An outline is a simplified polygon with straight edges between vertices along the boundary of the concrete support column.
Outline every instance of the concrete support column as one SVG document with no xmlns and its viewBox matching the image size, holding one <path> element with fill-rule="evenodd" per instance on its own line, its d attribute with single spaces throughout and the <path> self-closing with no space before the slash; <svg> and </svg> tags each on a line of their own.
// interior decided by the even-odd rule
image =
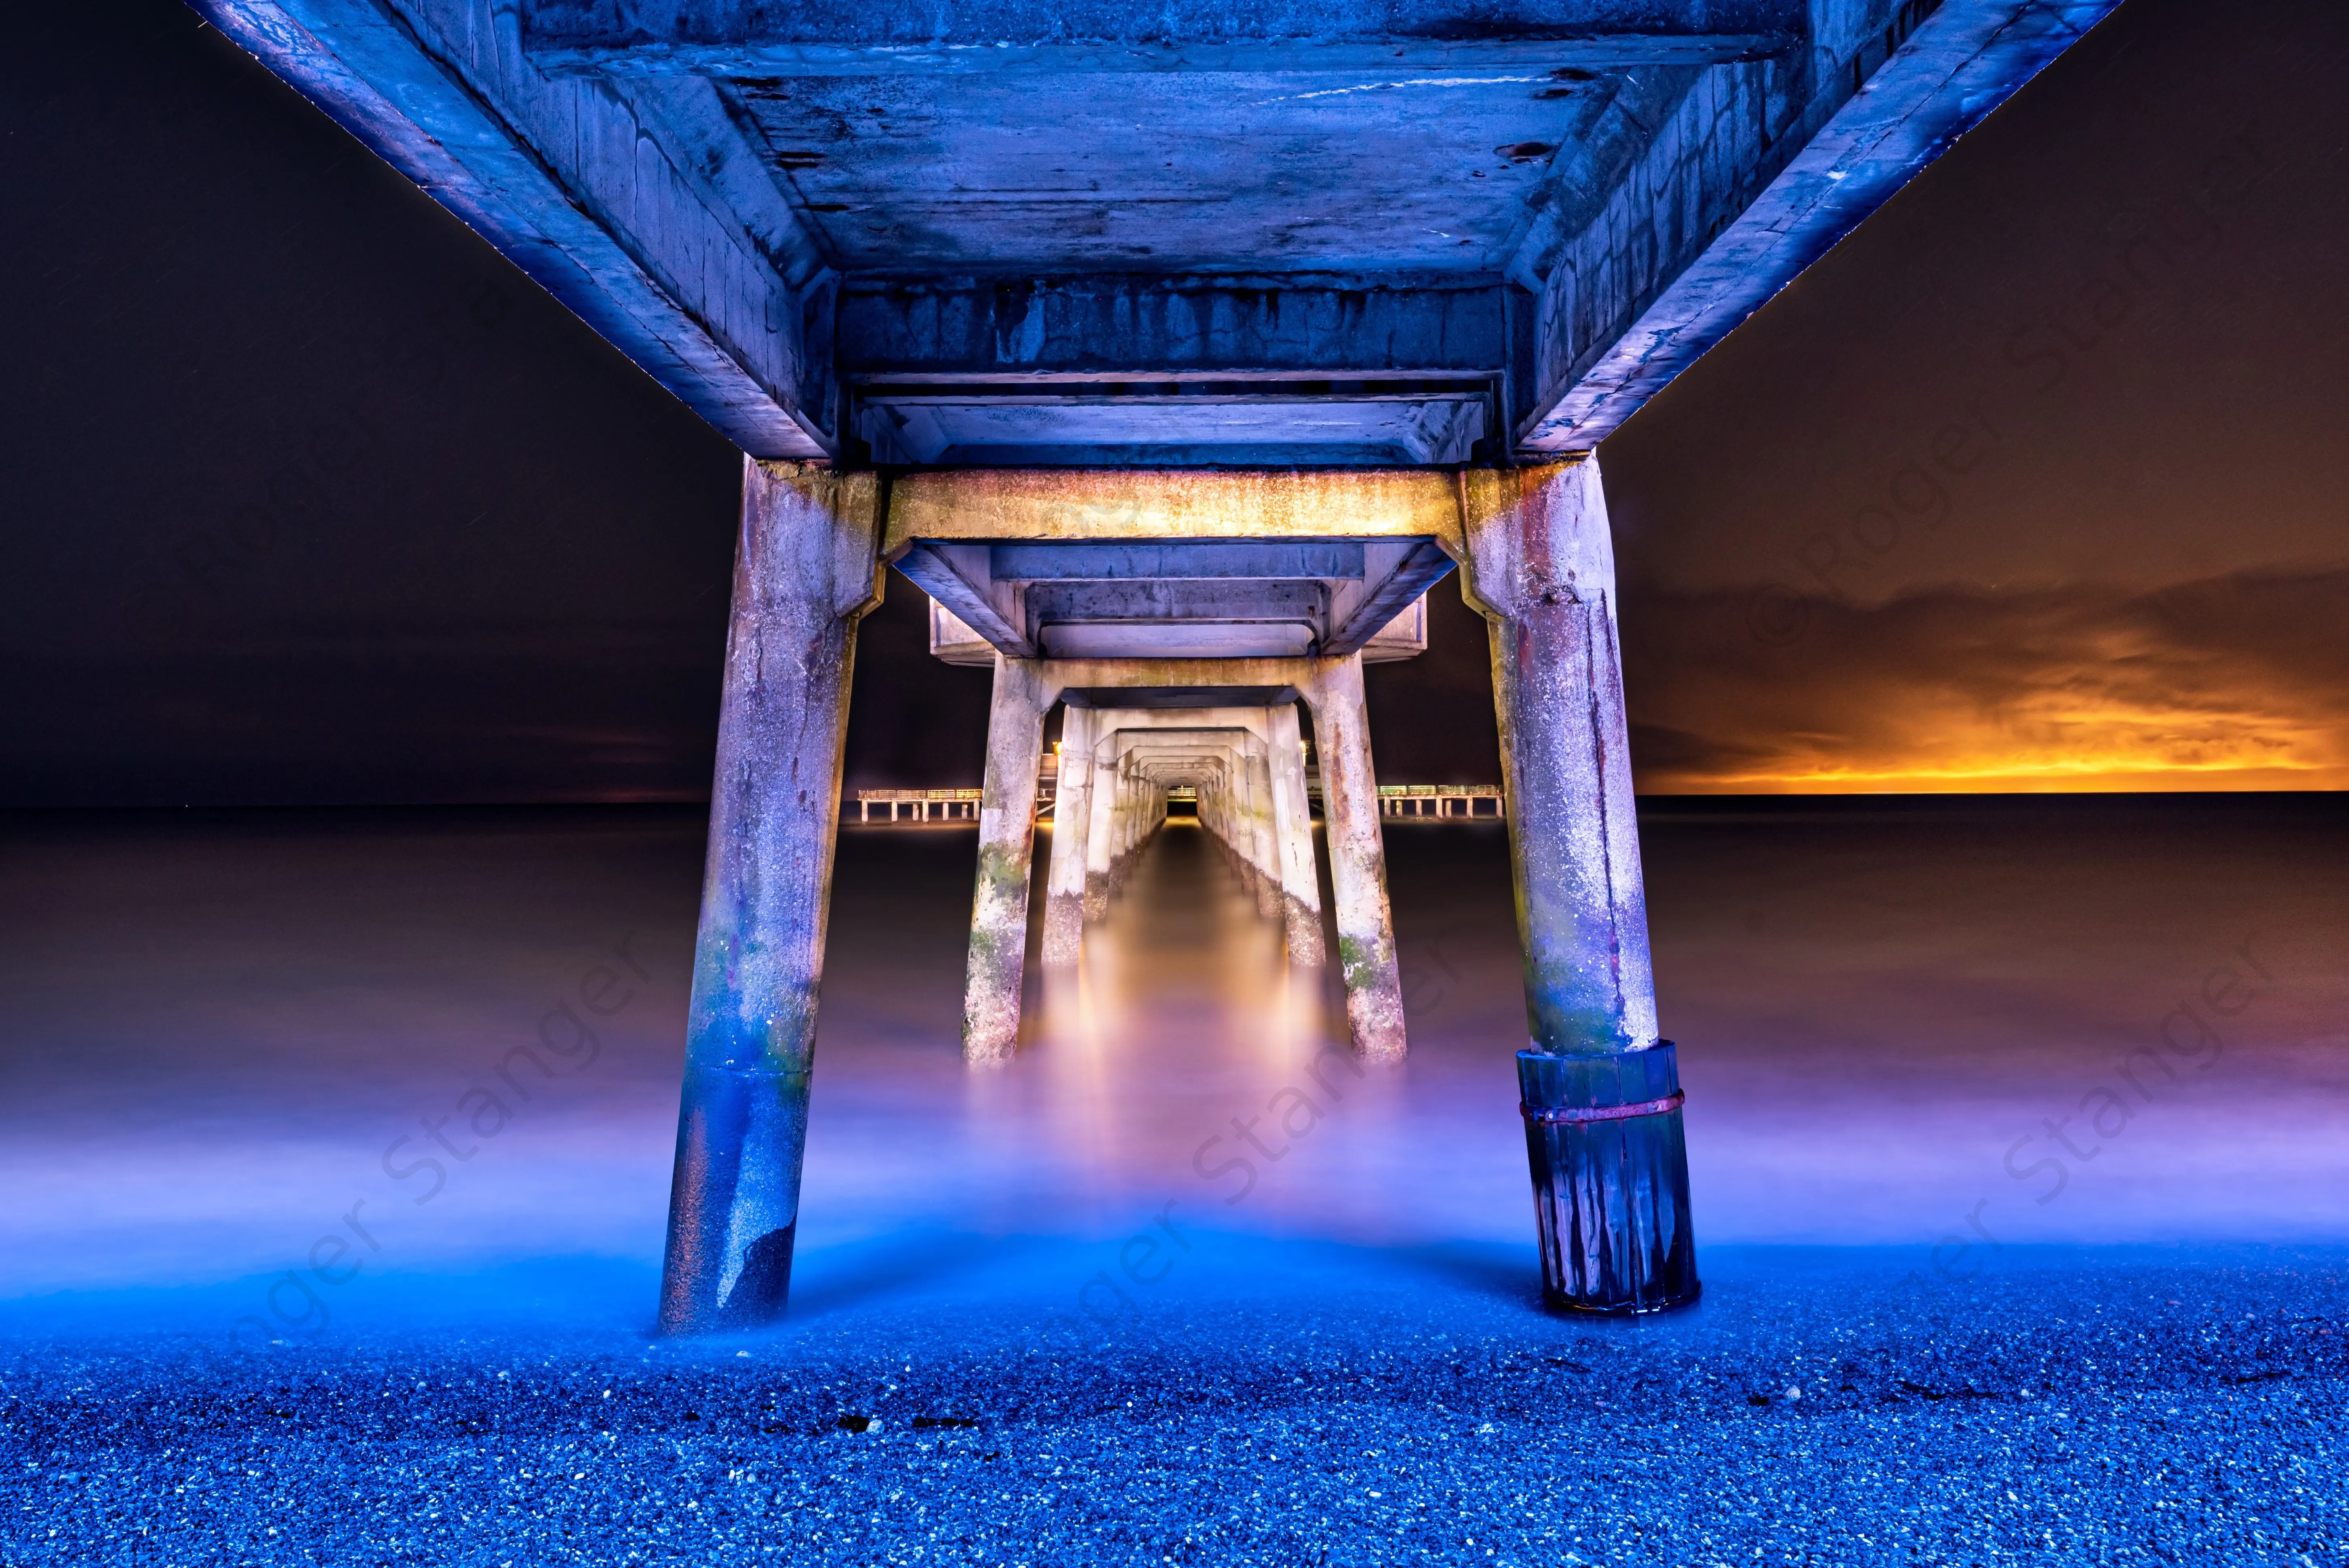
<svg viewBox="0 0 2349 1568">
<path fill-rule="evenodd" d="M 1404 1018 L 1383 861 L 1383 849 L 1368 727 L 1360 655 L 1316 662 L 1304 691 L 1312 711 L 1319 756 L 1340 967 L 1352 1045 L 1371 1059 L 1400 1060 L 1406 1051 Z"/>
<path fill-rule="evenodd" d="M 1463 593 L 1488 620 L 1526 982 L 1530 1047 L 1518 1058 L 1548 1298 L 1559 1305 L 1604 1312 L 1650 1312 L 1697 1295 L 1674 1047 L 1659 1037 L 1620 674 L 1611 542 L 1599 464 L 1588 461 L 1518 469 L 1471 471 L 1464 483 L 1467 555 Z"/>
<path fill-rule="evenodd" d="M 1245 799 L 1241 783 L 1226 757 L 1217 769 L 1215 785 L 1217 807 L 1214 827 L 1218 844 L 1227 861 L 1246 878 L 1246 865 L 1237 849 L 1245 820 Z"/>
<path fill-rule="evenodd" d="M 1245 818 L 1245 808 L 1240 781 L 1235 777 L 1227 758 L 1221 758 L 1217 772 L 1218 808 L 1214 827 L 1218 848 L 1227 861 L 1246 882 L 1247 870 L 1237 847 Z"/>
<path fill-rule="evenodd" d="M 1116 755 L 1112 776 L 1114 789 L 1113 832 L 1109 875 L 1112 890 L 1122 878 L 1125 859 L 1131 849 L 1134 830 L 1134 819 L 1137 809 L 1133 781 L 1127 758 Z"/>
<path fill-rule="evenodd" d="M 1118 799 L 1116 855 L 1112 873 L 1113 880 L 1122 877 L 1123 861 L 1130 853 L 1138 832 L 1137 823 L 1140 806 L 1137 788 L 1129 759 L 1121 756 L 1117 769 Z"/>
<path fill-rule="evenodd" d="M 1048 875 L 1042 960 L 1048 965 L 1073 965 L 1081 956 L 1086 881 L 1087 842 L 1092 817 L 1094 710 L 1071 707 L 1064 710 L 1053 818 L 1051 853 Z"/>
<path fill-rule="evenodd" d="M 967 966 L 962 1054 L 968 1063 L 1008 1061 L 1016 1049 L 1024 974 L 1033 840 L 1044 718 L 1057 695 L 1036 663 L 997 655 L 986 764 L 978 812 L 979 838 L 970 941 Z"/>
<path fill-rule="evenodd" d="M 668 1335 L 746 1327 L 779 1317 L 786 1304 L 797 1218 L 812 1061 L 839 803 L 855 620 L 880 601 L 878 480 L 872 474 L 838 474 L 823 465 L 746 459 L 705 873 L 688 1023 L 687 1053 L 658 1324 Z"/>
<path fill-rule="evenodd" d="M 1268 710 L 1268 760 L 1283 923 L 1291 963 L 1319 966 L 1327 961 L 1299 715 L 1294 704 L 1284 704 Z"/>
<path fill-rule="evenodd" d="M 1227 858 L 1237 830 L 1231 773 L 1227 763 L 1214 769 L 1212 780 L 1204 788 L 1212 793 L 1214 814 L 1210 826 Z"/>
<path fill-rule="evenodd" d="M 1083 914 L 1086 919 L 1100 919 L 1106 914 L 1111 885 L 1120 851 L 1118 838 L 1122 824 L 1123 806 L 1120 760 L 1111 749 L 1112 715 L 1101 713 L 1095 718 L 1095 758 L 1092 778 L 1093 800 L 1087 839 Z"/>
<path fill-rule="evenodd" d="M 1281 913 L 1281 884 L 1270 759 L 1267 748 L 1260 745 L 1244 747 L 1234 760 L 1245 771 L 1249 804 L 1246 853 L 1255 869 L 1254 883 L 1260 914 L 1276 917 Z"/>
</svg>

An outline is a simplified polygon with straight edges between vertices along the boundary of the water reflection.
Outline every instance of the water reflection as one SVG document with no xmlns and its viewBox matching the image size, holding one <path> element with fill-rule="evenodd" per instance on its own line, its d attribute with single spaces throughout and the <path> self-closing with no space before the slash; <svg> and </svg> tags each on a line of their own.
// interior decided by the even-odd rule
<svg viewBox="0 0 2349 1568">
<path fill-rule="evenodd" d="M 236 1279 L 294 1266 L 359 1202 L 386 1270 L 463 1270 L 575 1257 L 657 1262 L 665 1209 L 702 830 L 694 813 L 641 811 L 29 818 L 0 824 L 0 1176 L 20 1201 L 0 1209 L 0 1292 Z M 1699 1241 L 1932 1243 L 1976 1214 L 2006 1242 L 2349 1236 L 2349 823 L 2335 805 L 2221 802 L 1651 811 L 1645 832 L 1662 1013 L 1682 1047 Z M 1035 975 L 1026 1046 L 1007 1069 L 971 1074 L 956 1049 L 972 860 L 968 829 L 848 830 L 839 857 L 802 1231 L 810 1296 L 983 1257 L 1004 1238 L 1114 1237 L 1173 1204 L 1194 1224 L 1390 1248 L 1529 1244 L 1530 1222 L 1509 1056 L 1524 1031 L 1504 836 L 1495 827 L 1397 824 L 1387 835 L 1413 1056 L 1398 1071 L 1361 1070 L 1337 1047 L 1343 1017 L 1322 976 L 1287 966 L 1278 934 L 1204 832 L 1172 827 L 1144 856 L 1071 976 Z M 529 1088 L 508 1126 L 441 1156 L 443 1187 L 386 1173 L 385 1150 L 460 1102 L 624 941 L 645 965 L 592 1056 Z M 2227 1007 L 2217 1049 L 2175 1057 L 2123 1119 L 2092 1094 L 2211 986 Z"/>
<path fill-rule="evenodd" d="M 1134 1205 L 1198 1185 L 1189 1162 L 1198 1145 L 1222 1130 L 1233 1112 L 1249 1114 L 1323 1050 L 1342 1050 L 1330 1027 L 1343 1026 L 1320 971 L 1288 965 L 1278 916 L 1266 916 L 1216 840 L 1194 823 L 1176 819 L 1149 845 L 1102 920 L 1089 927 L 1080 965 L 1034 973 L 1021 1053 L 1008 1068 L 968 1076 L 965 1105 L 973 1133 L 993 1150 L 1048 1150 L 1053 1178 L 1038 1191 L 1006 1158 L 990 1161 L 989 1174 L 1030 1191 L 1024 1225 L 1106 1231 L 1127 1223 Z"/>
</svg>

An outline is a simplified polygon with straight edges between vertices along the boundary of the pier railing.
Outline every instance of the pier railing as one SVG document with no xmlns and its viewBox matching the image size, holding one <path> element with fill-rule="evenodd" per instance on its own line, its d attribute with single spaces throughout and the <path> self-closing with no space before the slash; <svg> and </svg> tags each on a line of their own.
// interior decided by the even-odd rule
<svg viewBox="0 0 2349 1568">
<path fill-rule="evenodd" d="M 1502 787 L 1484 785 L 1378 785 L 1379 809 L 1383 819 L 1501 820 L 1506 815 Z M 901 789 L 855 789 L 854 795 L 859 822 L 875 821 L 875 808 L 886 807 L 885 821 L 977 820 L 982 791 L 973 788 Z M 1038 800 L 1039 813 L 1049 811 L 1054 798 L 1053 780 L 1048 778 L 1040 785 Z M 1309 778 L 1309 791 L 1314 807 L 1319 807 L 1320 792 L 1318 778 Z M 1179 787 L 1168 791 L 1171 799 L 1191 799 L 1194 791 Z"/>
<path fill-rule="evenodd" d="M 874 807 L 887 806 L 887 821 L 897 821 L 902 809 L 910 820 L 927 821 L 934 820 L 977 820 L 982 791 L 975 788 L 945 788 L 937 789 L 858 789 L 854 792 L 860 821 L 871 821 Z"/>
<path fill-rule="evenodd" d="M 1500 820 L 1506 814 L 1504 790 L 1497 785 L 1380 785 L 1377 791 L 1381 817 L 1474 818 Z"/>
</svg>

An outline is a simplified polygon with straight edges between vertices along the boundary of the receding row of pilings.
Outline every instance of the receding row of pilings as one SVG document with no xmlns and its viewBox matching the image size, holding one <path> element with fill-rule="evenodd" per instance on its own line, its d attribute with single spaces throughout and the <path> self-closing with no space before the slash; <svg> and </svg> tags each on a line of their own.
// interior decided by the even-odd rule
<svg viewBox="0 0 2349 1568">
<path fill-rule="evenodd" d="M 1461 566 L 1463 595 L 1488 622 L 1527 1004 L 1527 1047 L 1516 1055 L 1547 1300 L 1563 1306 L 1613 1312 L 1652 1310 L 1695 1295 L 1675 1053 L 1658 1035 L 1620 684 L 1610 540 L 1596 463 L 1465 470 L 916 474 L 895 481 L 819 464 L 749 460 L 745 479 L 660 1317 L 672 1334 L 751 1326 L 781 1314 L 792 1261 L 855 622 L 878 601 L 885 552 L 945 530 L 977 538 L 1361 536 L 1433 540 Z M 1354 1043 L 1368 1055 L 1399 1055 L 1404 1041 L 1359 658 L 1055 661 L 1004 658 L 997 665 L 986 788 L 982 791 L 967 1040 L 1014 1039 L 1043 718 L 1061 693 L 1083 691 L 1093 712 L 1114 711 L 1121 688 L 1296 691 L 1311 707 L 1321 767 L 1337 935 Z M 1170 775 L 1163 766 L 1145 796 L 1102 778 L 1096 791 L 1133 806 L 1101 841 L 1102 870 L 1144 837 Z M 1240 744 L 1211 783 L 1221 832 L 1263 866 L 1253 800 L 1237 787 Z M 1089 889 L 1100 807 L 1088 805 L 1084 889 Z M 1021 933 L 1020 943 L 982 943 L 980 931 Z"/>
<path fill-rule="evenodd" d="M 1294 704 L 1277 706 L 1165 709 L 1069 708 L 1064 717 L 1042 956 L 1048 965 L 1068 965 L 1079 959 L 1084 922 L 1104 914 L 1109 892 L 1166 814 L 1166 802 L 1177 789 L 1191 792 L 1200 822 L 1223 846 L 1266 914 L 1281 916 L 1291 961 L 1319 966 L 1326 956 L 1301 732 Z M 975 1058 L 1009 1045 L 999 1039 L 979 1043 Z M 1147 824 L 1139 836 L 1129 823 Z"/>
<path fill-rule="evenodd" d="M 1168 792 L 1181 785 L 1196 790 L 1206 825 L 1239 858 L 1268 913 L 1280 913 L 1292 961 L 1318 965 L 1326 959 L 1300 729 L 1296 705 L 1179 708 L 1096 707 L 1102 688 L 1137 693 L 1200 687 L 1200 663 L 1277 663 L 1282 680 L 1313 708 L 1321 769 L 1336 929 L 1350 1037 L 1357 1050 L 1372 1060 L 1399 1060 L 1404 1052 L 1403 1013 L 1378 821 L 1360 655 L 1336 659 L 1260 661 L 997 661 L 966 986 L 963 1052 L 975 1064 L 1001 1064 L 1016 1050 L 1024 977 L 1035 800 L 1045 713 L 1065 690 L 1085 689 L 1093 701 L 1065 709 L 1045 914 L 1044 962 L 1065 965 L 1078 959 L 1085 920 L 1105 913 L 1110 890 L 1164 818 Z"/>
</svg>

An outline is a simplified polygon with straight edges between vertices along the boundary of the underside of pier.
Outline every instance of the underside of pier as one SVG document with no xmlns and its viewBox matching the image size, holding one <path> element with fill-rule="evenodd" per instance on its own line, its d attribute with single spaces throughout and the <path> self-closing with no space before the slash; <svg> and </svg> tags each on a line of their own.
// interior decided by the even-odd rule
<svg viewBox="0 0 2349 1568">
<path fill-rule="evenodd" d="M 2117 4 L 2109 0 L 1307 0 L 1257 9 L 1101 0 L 198 0 L 223 30 L 433 195 L 742 449 L 744 500 L 661 1321 L 679 1332 L 762 1322 L 782 1311 L 790 1276 L 854 627 L 893 562 L 934 600 L 937 651 L 995 669 L 963 1047 L 983 1067 L 1014 1057 L 1044 720 L 1066 706 L 1045 957 L 1077 952 L 1086 907 L 1181 789 L 1237 857 L 1304 965 L 1335 958 L 1356 1049 L 1389 1061 L 1404 1053 L 1361 666 L 1423 647 L 1423 595 L 1448 573 L 1489 624 L 1528 1002 L 1518 1069 L 1548 1297 L 1567 1308 L 1645 1312 L 1694 1295 L 1674 1047 L 1659 1036 L 1630 795 L 1599 441 Z M 1308 727 L 1319 758 L 1334 907 L 1320 909 L 1298 763 Z"/>
</svg>

